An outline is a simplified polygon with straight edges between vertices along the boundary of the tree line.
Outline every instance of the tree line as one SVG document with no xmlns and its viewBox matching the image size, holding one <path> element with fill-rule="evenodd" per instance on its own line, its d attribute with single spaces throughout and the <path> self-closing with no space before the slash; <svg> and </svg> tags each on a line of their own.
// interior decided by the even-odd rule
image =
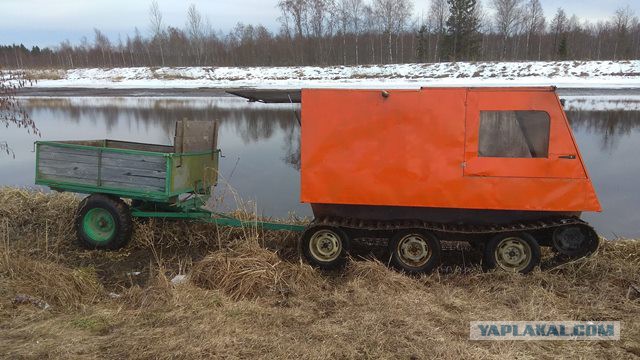
<svg viewBox="0 0 640 360">
<path fill-rule="evenodd" d="M 227 33 L 215 30 L 208 18 L 193 5 L 188 7 L 184 27 L 167 26 L 158 3 L 154 0 L 149 7 L 147 30 L 112 39 L 96 28 L 91 40 L 85 37 L 75 45 L 66 40 L 54 47 L 26 47 L 20 44 L 0 46 L 0 68 L 54 68 L 172 66 L 241 66 L 356 65 L 420 62 L 467 61 L 574 60 L 619 60 L 640 58 L 640 22 L 629 6 L 616 9 L 606 21 L 589 21 L 567 13 L 559 7 L 550 18 L 546 16 L 539 0 L 489 0 L 484 6 L 476 0 L 431 0 L 427 14 L 417 16 L 410 0 L 278 0 L 280 29 L 274 32 L 263 26 L 239 23 Z"/>
</svg>

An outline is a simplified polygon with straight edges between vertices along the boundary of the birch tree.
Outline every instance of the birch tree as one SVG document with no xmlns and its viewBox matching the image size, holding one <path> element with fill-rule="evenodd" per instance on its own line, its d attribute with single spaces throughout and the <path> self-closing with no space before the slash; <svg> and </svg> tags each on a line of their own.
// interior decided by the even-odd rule
<svg viewBox="0 0 640 360">
<path fill-rule="evenodd" d="M 427 21 L 435 36 L 435 42 L 433 56 L 433 61 L 438 62 L 440 59 L 440 47 L 444 37 L 446 29 L 446 22 L 449 15 L 449 9 L 447 5 L 447 0 L 433 0 L 429 8 Z"/>
<path fill-rule="evenodd" d="M 498 33 L 501 37 L 502 44 L 501 47 L 500 60 L 504 59 L 507 53 L 507 43 L 509 39 L 517 30 L 522 20 L 523 11 L 522 8 L 522 0 L 492 0 L 492 6 L 495 12 L 494 17 L 494 22 Z"/>
<path fill-rule="evenodd" d="M 534 36 L 538 35 L 537 58 L 539 61 L 541 57 L 541 48 L 542 38 L 541 34 L 544 32 L 545 24 L 545 19 L 543 10 L 539 0 L 529 0 L 524 7 L 524 25 L 526 33 L 526 42 L 525 49 L 527 57 L 530 57 L 531 53 L 531 44 Z"/>
<path fill-rule="evenodd" d="M 155 0 L 151 3 L 149 10 L 149 14 L 150 28 L 153 38 L 154 42 L 156 42 L 159 48 L 160 55 L 161 61 L 162 66 L 165 66 L 165 59 L 164 55 L 163 46 L 164 40 L 166 36 L 165 27 L 163 21 L 163 16 L 159 8 L 158 2 Z"/>
</svg>

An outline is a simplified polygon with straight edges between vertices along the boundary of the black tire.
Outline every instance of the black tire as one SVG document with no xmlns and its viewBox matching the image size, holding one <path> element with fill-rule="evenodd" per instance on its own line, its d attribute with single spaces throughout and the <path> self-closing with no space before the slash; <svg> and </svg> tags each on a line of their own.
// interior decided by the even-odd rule
<svg viewBox="0 0 640 360">
<path fill-rule="evenodd" d="M 598 249 L 600 240 L 598 235 L 591 227 L 584 225 L 571 225 L 567 226 L 563 226 L 555 229 L 552 235 L 552 246 L 555 251 L 571 258 L 578 258 L 590 255 Z"/>
<path fill-rule="evenodd" d="M 92 250 L 116 250 L 126 246 L 132 237 L 133 229 L 133 224 L 129 206 L 119 198 L 101 194 L 93 194 L 82 200 L 78 207 L 75 221 L 77 236 L 80 246 Z"/>
<path fill-rule="evenodd" d="M 391 265 L 395 268 L 401 271 L 412 274 L 429 273 L 435 269 L 439 264 L 441 259 L 441 246 L 440 242 L 434 235 L 427 231 L 419 229 L 413 229 L 411 230 L 403 230 L 394 234 L 389 243 L 388 249 L 390 258 Z"/>
<path fill-rule="evenodd" d="M 509 272 L 518 272 L 524 274 L 531 272 L 534 268 L 540 264 L 541 255 L 540 252 L 540 247 L 536 240 L 529 234 L 522 231 L 517 233 L 511 233 L 499 234 L 495 236 L 488 242 L 484 252 L 483 267 L 485 271 L 493 269 L 499 269 Z"/>
<path fill-rule="evenodd" d="M 306 230 L 302 236 L 300 242 L 302 253 L 309 264 L 323 270 L 332 270 L 344 266 L 350 247 L 350 242 L 347 234 L 339 228 L 328 226 L 315 226 Z"/>
</svg>

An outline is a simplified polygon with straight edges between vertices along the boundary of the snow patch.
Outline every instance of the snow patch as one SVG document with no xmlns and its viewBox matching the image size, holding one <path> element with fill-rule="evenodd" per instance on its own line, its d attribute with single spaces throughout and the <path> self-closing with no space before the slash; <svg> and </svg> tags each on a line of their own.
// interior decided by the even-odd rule
<svg viewBox="0 0 640 360">
<path fill-rule="evenodd" d="M 628 61 L 575 61 L 553 62 L 492 62 L 458 63 L 408 64 L 318 67 L 309 66 L 299 67 L 200 67 L 122 68 L 104 69 L 94 68 L 65 70 L 60 79 L 38 80 L 34 87 L 132 88 L 236 88 L 240 87 L 263 88 L 321 88 L 325 87 L 344 88 L 417 88 L 428 86 L 556 86 L 564 88 L 640 88 L 640 60 Z M 44 75 L 46 71 L 32 70 L 33 76 Z"/>
</svg>

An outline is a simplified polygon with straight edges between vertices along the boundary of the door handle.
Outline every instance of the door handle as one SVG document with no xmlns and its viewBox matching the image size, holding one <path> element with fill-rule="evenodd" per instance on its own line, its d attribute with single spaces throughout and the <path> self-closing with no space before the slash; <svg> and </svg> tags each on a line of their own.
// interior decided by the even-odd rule
<svg viewBox="0 0 640 360">
<path fill-rule="evenodd" d="M 576 155 L 561 155 L 557 157 L 560 159 L 576 159 Z"/>
</svg>

